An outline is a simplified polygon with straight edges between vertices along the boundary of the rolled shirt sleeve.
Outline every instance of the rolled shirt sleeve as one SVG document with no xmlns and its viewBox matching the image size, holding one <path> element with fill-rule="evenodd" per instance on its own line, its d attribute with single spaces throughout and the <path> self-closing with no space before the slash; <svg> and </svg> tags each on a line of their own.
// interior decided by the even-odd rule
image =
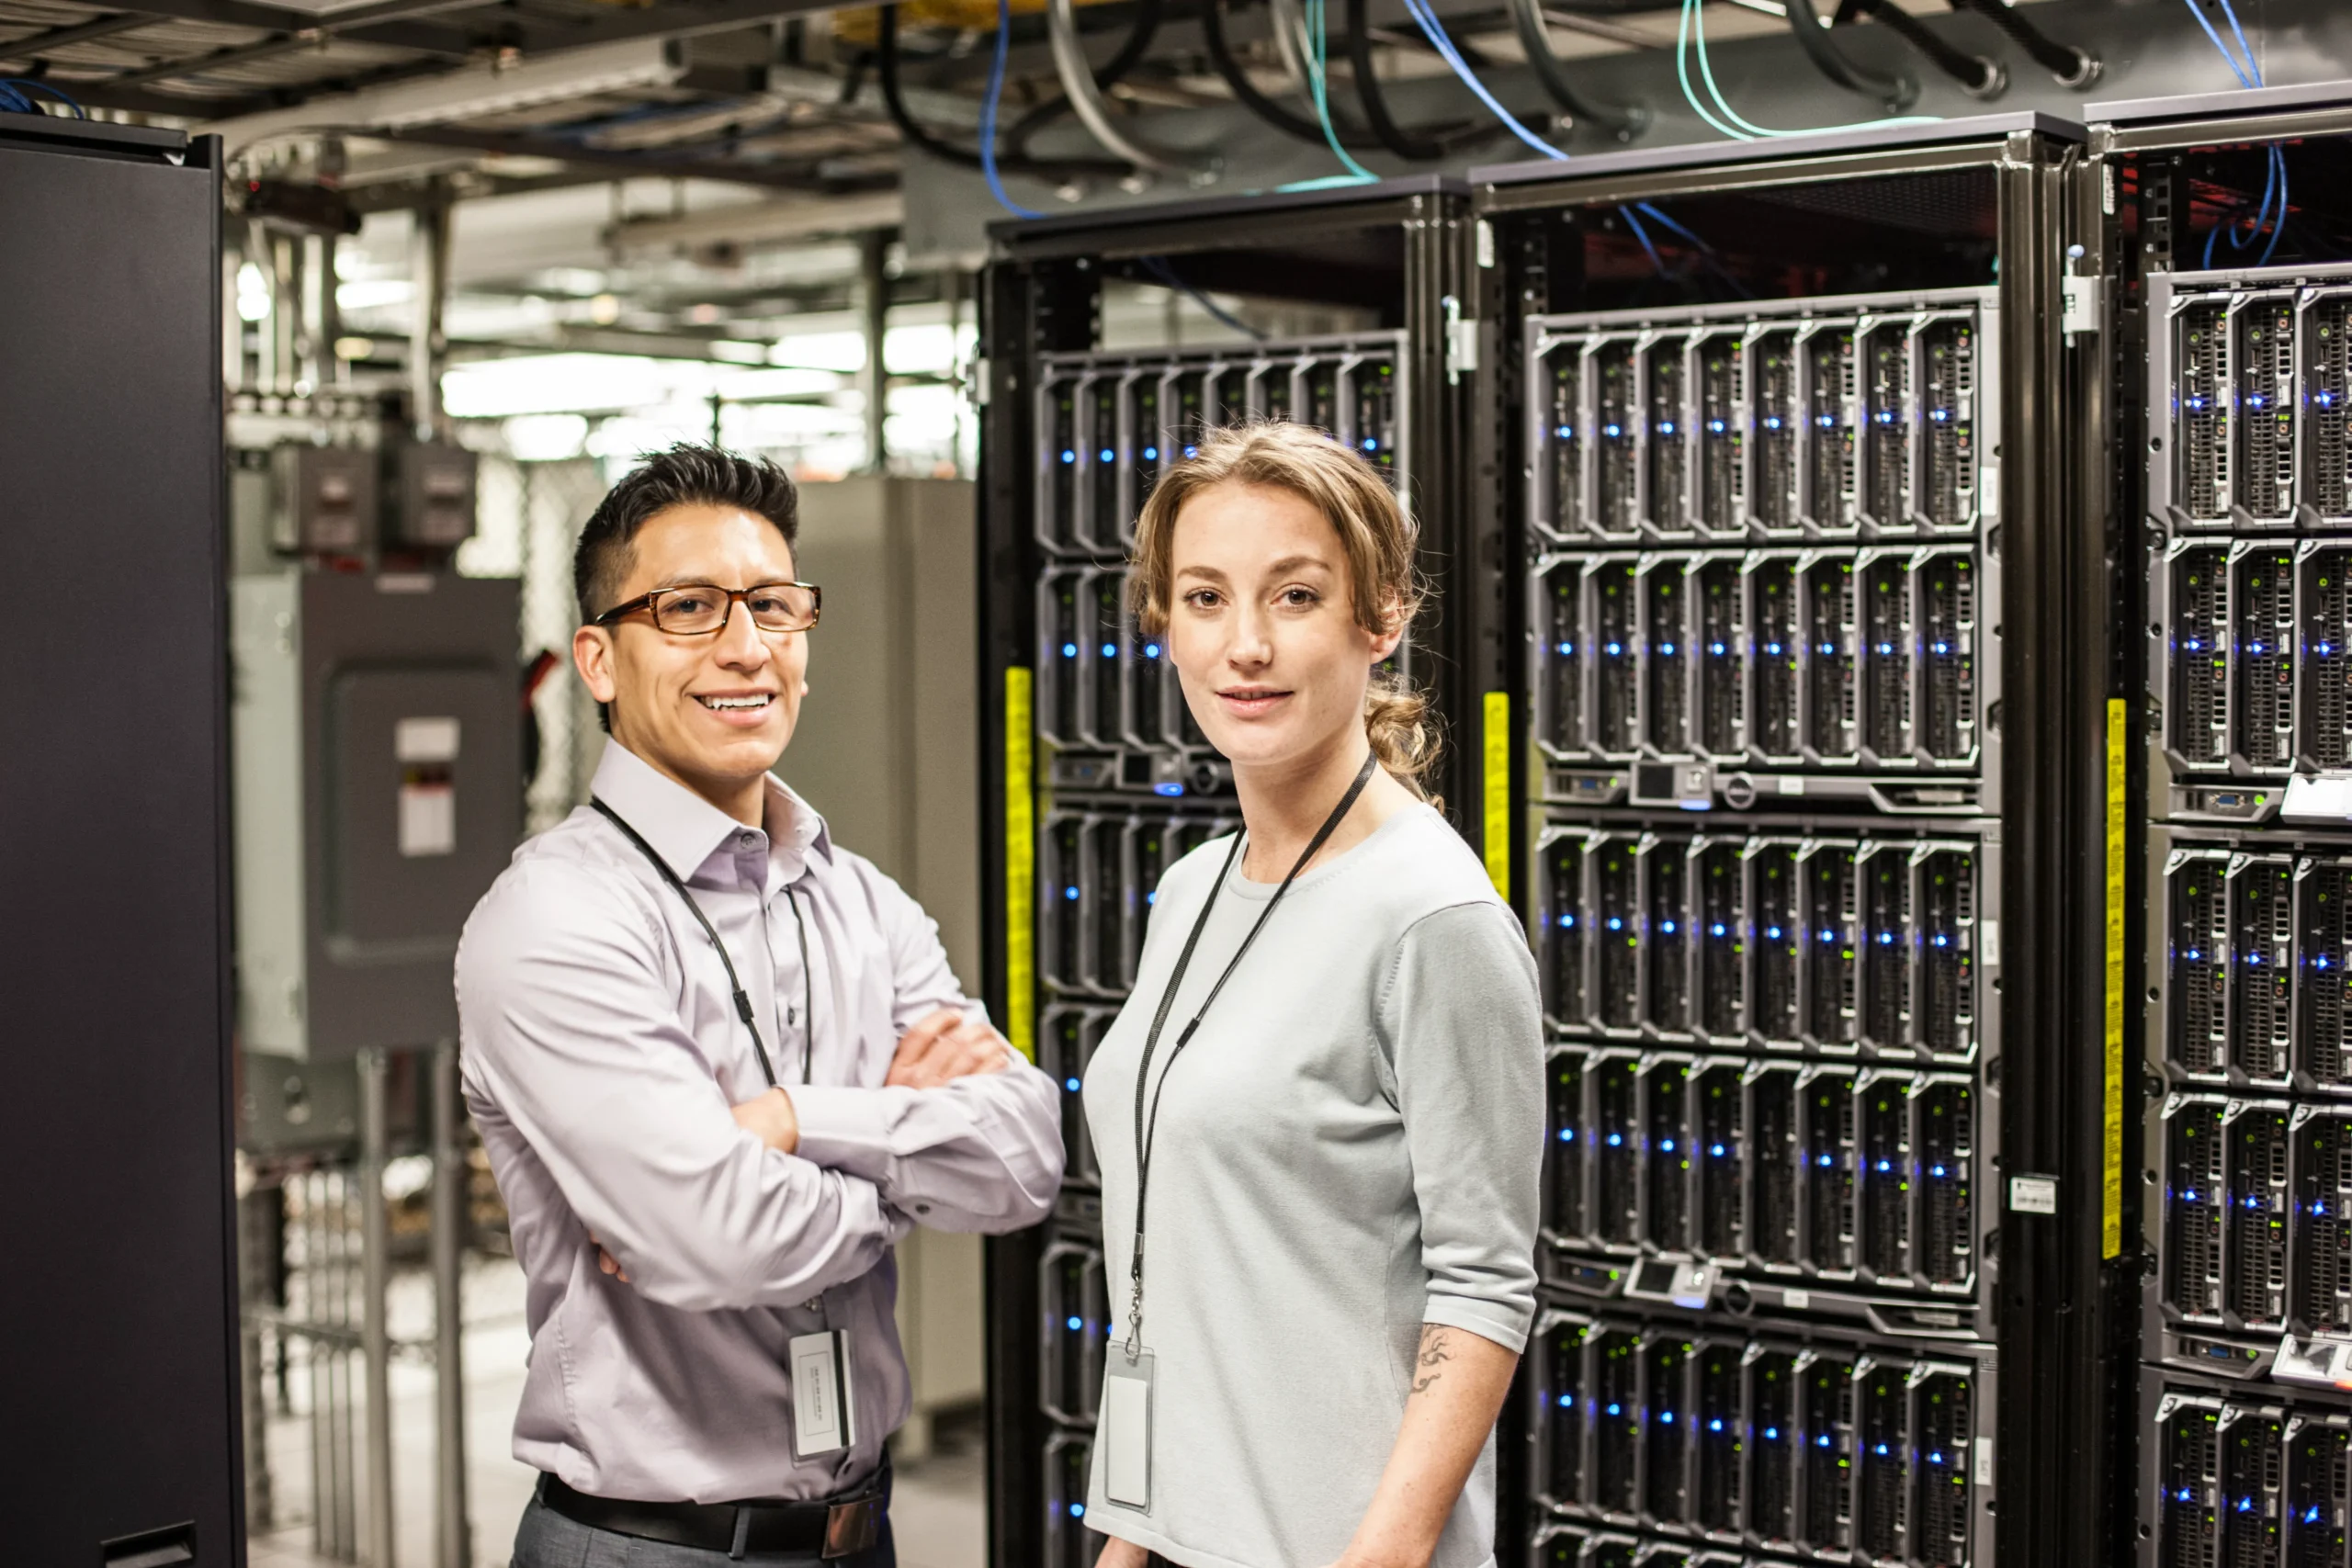
<svg viewBox="0 0 2352 1568">
<path fill-rule="evenodd" d="M 1521 931 L 1499 903 L 1481 902 L 1442 908 L 1417 920 L 1402 935 L 1379 1012 L 1392 1050 L 1397 1098 L 1419 1211 L 1422 1260 L 1428 1279 L 1425 1323 L 1460 1327 L 1515 1351 L 1523 1349 L 1536 1307 L 1533 1254 L 1540 1213 L 1544 1125 L 1543 1034 L 1534 964 Z"/>
<path fill-rule="evenodd" d="M 805 1085 L 789 1089 L 800 1126 L 799 1153 L 807 1161 L 872 1182 L 887 1204 L 935 1229 L 998 1233 L 1035 1224 L 1050 1212 L 1064 1172 L 1056 1086 L 1033 1065 L 1011 1052 L 1005 1070 L 966 1077 L 934 1089 Z M 985 1010 L 966 997 L 950 966 L 935 924 L 903 889 L 879 872 L 868 872 L 870 904 L 889 945 L 893 976 L 892 1023 L 899 1032 L 943 1008 L 986 1021 Z"/>
<path fill-rule="evenodd" d="M 680 978 L 669 940 L 638 888 L 621 877 L 562 861 L 518 863 L 477 909 L 458 951 L 457 979 L 470 1069 L 545 1166 L 572 1213 L 622 1266 L 645 1299 L 682 1310 L 707 1311 L 791 1304 L 868 1273 L 909 1227 L 870 1179 L 769 1149 L 734 1122 L 727 1091 L 679 1016 Z"/>
</svg>

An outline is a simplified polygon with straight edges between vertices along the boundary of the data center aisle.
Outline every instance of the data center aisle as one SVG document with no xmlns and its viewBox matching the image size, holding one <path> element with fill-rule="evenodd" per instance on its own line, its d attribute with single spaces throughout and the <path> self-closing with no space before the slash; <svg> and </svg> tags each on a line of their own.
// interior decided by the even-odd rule
<svg viewBox="0 0 2352 1568">
<path fill-rule="evenodd" d="M 509 1444 L 530 1343 L 524 1325 L 524 1280 L 510 1259 L 480 1257 L 469 1261 L 465 1278 L 468 1472 L 475 1568 L 507 1568 L 516 1523 L 536 1483 L 536 1472 L 512 1460 Z M 977 1411 L 968 1418 L 941 1418 L 931 1455 L 898 1467 L 892 1513 L 900 1568 L 980 1568 L 985 1561 L 985 1447 Z M 397 1359 L 393 1378 L 397 1568 L 433 1568 L 435 1399 L 431 1369 Z M 278 1501 L 277 1529 L 254 1530 L 250 1540 L 249 1568 L 345 1568 L 313 1551 L 308 1517 L 310 1433 L 305 1416 L 273 1413 L 268 1425 L 269 1468 Z M 430 1326 L 429 1280 L 405 1275 L 394 1281 L 392 1317 L 396 1337 L 408 1337 Z"/>
</svg>

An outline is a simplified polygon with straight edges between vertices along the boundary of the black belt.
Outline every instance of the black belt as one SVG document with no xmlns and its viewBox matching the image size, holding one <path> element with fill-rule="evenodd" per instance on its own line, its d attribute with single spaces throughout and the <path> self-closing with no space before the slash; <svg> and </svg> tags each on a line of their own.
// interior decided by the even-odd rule
<svg viewBox="0 0 2352 1568">
<path fill-rule="evenodd" d="M 670 1503 L 609 1499 L 577 1492 L 551 1474 L 542 1474 L 538 1495 L 543 1506 L 575 1523 L 618 1534 L 741 1557 L 748 1552 L 816 1551 L 822 1560 L 842 1558 L 871 1548 L 877 1542 L 890 1492 L 888 1461 L 859 1495 L 844 1498 L 806 1502 Z"/>
</svg>

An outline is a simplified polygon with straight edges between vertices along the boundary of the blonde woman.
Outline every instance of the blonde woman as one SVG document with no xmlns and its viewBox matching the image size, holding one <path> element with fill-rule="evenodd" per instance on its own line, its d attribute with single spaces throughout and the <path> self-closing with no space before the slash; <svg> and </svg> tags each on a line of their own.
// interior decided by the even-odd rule
<svg viewBox="0 0 2352 1568">
<path fill-rule="evenodd" d="M 1161 479 L 1140 517 L 1130 594 L 1136 618 L 1166 647 L 1192 714 L 1232 765 L 1244 829 L 1194 851 L 1162 878 L 1135 992 L 1088 1068 L 1083 1099 L 1102 1175 L 1114 1315 L 1086 1523 L 1110 1536 L 1099 1568 L 1487 1568 L 1495 1562 L 1492 1429 L 1533 1316 L 1541 1138 L 1541 1024 L 1534 968 L 1520 928 L 1474 856 L 1419 787 L 1434 748 L 1419 699 L 1374 678 L 1418 608 L 1414 527 L 1380 474 L 1353 452 L 1305 426 L 1271 423 L 1215 433 Z"/>
</svg>

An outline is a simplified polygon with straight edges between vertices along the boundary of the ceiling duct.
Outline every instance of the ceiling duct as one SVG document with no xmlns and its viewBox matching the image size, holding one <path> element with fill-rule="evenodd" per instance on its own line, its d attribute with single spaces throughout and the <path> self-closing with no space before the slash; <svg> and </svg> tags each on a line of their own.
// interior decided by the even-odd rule
<svg viewBox="0 0 2352 1568">
<path fill-rule="evenodd" d="M 200 131 L 220 135 L 232 155 L 263 141 L 304 131 L 394 130 L 451 122 L 559 103 L 603 93 L 674 84 L 685 73 L 682 50 L 677 43 L 646 39 L 566 51 L 501 70 L 487 62 L 426 79 L 317 97 L 293 107 L 233 118 L 199 127 Z"/>
</svg>

